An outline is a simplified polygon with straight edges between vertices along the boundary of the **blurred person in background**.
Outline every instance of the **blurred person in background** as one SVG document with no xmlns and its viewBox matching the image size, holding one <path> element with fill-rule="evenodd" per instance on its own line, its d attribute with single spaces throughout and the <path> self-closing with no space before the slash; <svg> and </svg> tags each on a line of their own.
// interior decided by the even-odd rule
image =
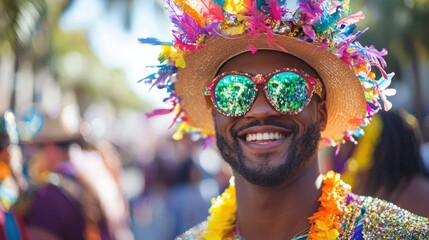
<svg viewBox="0 0 429 240">
<path fill-rule="evenodd" d="M 12 206 L 16 201 L 21 191 L 26 187 L 24 179 L 21 173 L 22 154 L 18 145 L 18 133 L 16 127 L 15 117 L 13 113 L 7 110 L 1 117 L 0 122 L 0 239 L 10 240 L 24 240 L 29 238 L 21 218 L 13 212 Z"/>
<path fill-rule="evenodd" d="M 167 204 L 167 210 L 171 213 L 173 218 L 174 232 L 168 239 L 174 239 L 174 237 L 184 232 L 207 218 L 210 205 L 210 201 L 205 200 L 201 192 L 200 185 L 203 176 L 203 172 L 194 162 L 190 157 L 182 163 L 177 170 L 178 175 L 177 175 L 175 183 L 171 187 L 168 192 L 166 200 Z"/>
<path fill-rule="evenodd" d="M 183 141 L 175 141 L 169 138 L 160 140 L 155 158 L 149 164 L 142 166 L 145 179 L 145 184 L 144 189 L 141 195 L 131 200 L 133 229 L 136 239 L 149 239 L 170 240 L 180 233 L 204 219 L 208 216 L 209 200 L 203 199 L 199 186 L 204 173 L 194 162 L 195 155 L 202 149 L 202 141 L 192 141 L 186 134 Z"/>
<path fill-rule="evenodd" d="M 100 201 L 100 206 L 106 219 L 109 231 L 112 235 L 112 239 L 125 240 L 133 239 L 132 233 L 130 229 L 130 221 L 129 206 L 123 190 L 120 176 L 122 173 L 122 164 L 119 153 L 111 142 L 105 139 L 101 139 L 92 144 L 87 142 L 81 146 L 76 145 L 71 148 L 71 161 L 79 174 L 95 193 Z"/>
<path fill-rule="evenodd" d="M 31 181 L 34 185 L 32 190 L 27 192 L 20 202 L 16 206 L 24 220 L 28 232 L 31 239 L 39 240 L 47 240 L 66 239 L 75 240 L 84 239 L 89 240 L 132 239 L 132 235 L 126 224 L 112 221 L 112 217 L 119 211 L 121 216 L 127 218 L 127 209 L 123 199 L 118 198 L 118 187 L 112 176 L 106 168 L 105 163 L 100 153 L 92 148 L 88 151 L 84 150 L 88 145 L 84 140 L 78 128 L 70 128 L 70 119 L 48 117 L 44 118 L 44 124 L 40 133 L 32 142 L 25 145 L 25 149 L 30 157 L 29 162 L 29 169 Z M 105 202 L 110 201 L 110 205 Z"/>
<path fill-rule="evenodd" d="M 167 210 L 166 201 L 166 197 L 173 173 L 171 169 L 166 167 L 165 161 L 157 155 L 151 162 L 141 167 L 144 178 L 144 185 L 141 194 L 130 200 L 132 225 L 132 229 L 135 239 L 153 239 L 166 240 L 170 237 L 174 227 L 172 214 Z M 174 166 L 178 166 L 175 163 Z"/>
<path fill-rule="evenodd" d="M 422 137 L 416 118 L 405 111 L 399 111 L 381 112 L 374 117 L 372 123 L 364 128 L 365 135 L 359 139 L 358 144 L 351 148 L 341 149 L 339 156 L 351 156 L 345 161 L 337 160 L 337 171 L 342 168 L 344 181 L 350 184 L 358 195 L 372 196 L 390 201 L 396 205 L 419 215 L 429 217 L 429 175 L 425 168 L 419 151 L 422 141 Z M 338 167 L 342 161 L 345 167 Z"/>
</svg>

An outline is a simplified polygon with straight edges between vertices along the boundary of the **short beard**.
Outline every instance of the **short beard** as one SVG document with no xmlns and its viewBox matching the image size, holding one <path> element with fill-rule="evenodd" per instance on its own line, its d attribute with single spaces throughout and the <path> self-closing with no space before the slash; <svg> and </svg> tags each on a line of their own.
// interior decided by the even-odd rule
<svg viewBox="0 0 429 240">
<path fill-rule="evenodd" d="M 267 164 L 263 167 L 253 168 L 248 167 L 245 163 L 250 161 L 244 154 L 238 142 L 238 136 L 232 132 L 233 141 L 229 142 L 219 132 L 216 123 L 216 133 L 217 145 L 220 153 L 227 163 L 229 163 L 233 170 L 245 178 L 249 182 L 257 185 L 269 187 L 278 185 L 286 181 L 291 176 L 293 176 L 300 167 L 309 161 L 318 148 L 318 144 L 320 137 L 320 123 L 316 123 L 309 126 L 309 127 L 304 133 L 302 137 L 297 137 L 297 130 L 293 128 L 291 143 L 288 154 L 279 166 L 272 167 Z M 262 158 L 267 158 L 272 154 L 268 153 L 258 157 Z"/>
</svg>

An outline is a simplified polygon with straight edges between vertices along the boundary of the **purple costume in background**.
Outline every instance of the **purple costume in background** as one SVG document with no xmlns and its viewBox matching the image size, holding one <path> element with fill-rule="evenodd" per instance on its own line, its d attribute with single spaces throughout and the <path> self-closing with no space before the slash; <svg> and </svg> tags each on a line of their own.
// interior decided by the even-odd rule
<svg viewBox="0 0 429 240">
<path fill-rule="evenodd" d="M 24 217 L 25 224 L 28 226 L 37 227 L 49 232 L 64 240 L 85 240 L 85 231 L 86 229 L 84 216 L 82 213 L 81 203 L 76 199 L 69 195 L 63 190 L 52 184 L 48 183 L 39 187 L 36 192 L 32 203 L 28 211 Z M 69 179 L 73 179 L 76 181 L 74 168 L 71 164 L 67 163 L 65 164 L 61 164 L 60 170 L 56 171 Z M 111 240 L 105 219 L 99 223 L 99 229 L 101 240 Z"/>
</svg>

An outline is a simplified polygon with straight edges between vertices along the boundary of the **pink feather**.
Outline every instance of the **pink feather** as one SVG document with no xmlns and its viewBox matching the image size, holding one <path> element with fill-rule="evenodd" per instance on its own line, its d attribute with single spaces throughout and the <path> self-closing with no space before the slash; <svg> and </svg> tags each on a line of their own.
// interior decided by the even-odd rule
<svg viewBox="0 0 429 240">
<path fill-rule="evenodd" d="M 255 1 L 251 0 L 245 0 L 246 7 L 248 11 L 246 13 L 246 19 L 248 24 L 249 34 L 254 36 L 255 38 L 259 36 L 260 34 L 265 32 L 267 33 L 271 33 L 271 31 L 267 26 L 265 22 L 267 16 L 263 13 L 259 11 Z"/>
<path fill-rule="evenodd" d="M 175 47 L 181 50 L 186 52 L 189 51 L 191 52 L 197 49 L 197 46 L 195 44 L 191 43 L 187 43 L 183 41 L 182 40 L 180 37 L 176 36 L 174 36 L 176 40 L 175 43 Z"/>
<path fill-rule="evenodd" d="M 343 24 L 347 26 L 349 26 L 355 23 L 359 22 L 359 20 L 361 20 L 365 18 L 365 17 L 362 11 L 360 11 L 358 12 L 348 16 L 341 20 L 337 22 L 338 27 L 339 26 Z"/>
<path fill-rule="evenodd" d="M 220 22 L 221 22 L 225 19 L 224 18 L 223 12 L 221 6 L 218 5 L 213 3 L 211 0 L 202 0 L 201 3 L 202 5 L 200 11 L 199 11 L 202 16 L 209 21 Z"/>
<path fill-rule="evenodd" d="M 257 48 L 252 44 L 248 44 L 247 47 L 247 49 L 251 51 L 252 54 L 255 54 L 257 52 Z"/>
<path fill-rule="evenodd" d="M 261 33 L 265 33 L 266 35 L 266 42 L 269 46 L 273 46 L 277 48 L 282 51 L 287 52 L 282 46 L 275 42 L 275 39 L 273 38 L 273 34 L 270 28 L 266 23 L 267 16 L 263 13 L 259 11 L 255 1 L 251 0 L 245 0 L 246 7 L 248 10 L 246 13 L 247 18 L 246 19 L 248 24 L 249 34 L 253 36 L 256 39 Z M 251 45 L 248 45 L 248 49 L 252 51 Z"/>
<path fill-rule="evenodd" d="M 284 12 L 281 11 L 284 9 L 281 9 L 280 2 L 277 0 L 267 0 L 269 7 L 271 15 L 273 20 L 281 20 L 283 15 L 284 15 Z"/>
<path fill-rule="evenodd" d="M 147 118 L 151 118 L 155 116 L 158 116 L 168 114 L 172 112 L 175 108 L 175 104 L 176 105 L 175 103 L 172 108 L 166 109 L 156 109 L 149 113 L 145 113 L 145 115 Z"/>
</svg>

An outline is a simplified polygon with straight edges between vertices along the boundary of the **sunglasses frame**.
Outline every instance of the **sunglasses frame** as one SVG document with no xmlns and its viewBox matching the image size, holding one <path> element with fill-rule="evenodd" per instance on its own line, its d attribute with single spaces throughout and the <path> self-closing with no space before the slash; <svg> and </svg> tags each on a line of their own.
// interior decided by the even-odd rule
<svg viewBox="0 0 429 240">
<path fill-rule="evenodd" d="M 217 75 L 207 87 L 204 91 L 208 108 L 214 106 L 217 111 L 226 116 L 231 117 L 238 117 L 243 116 L 249 112 L 253 105 L 256 100 L 257 96 L 259 90 L 257 86 L 260 85 L 264 86 L 264 94 L 266 99 L 274 109 L 282 114 L 296 115 L 304 109 L 308 105 L 311 100 L 314 93 L 323 99 L 322 89 L 322 85 L 321 81 L 317 78 L 312 77 L 308 74 L 301 70 L 293 68 L 281 68 L 267 74 L 253 74 L 245 72 L 233 71 L 228 71 Z M 292 112 L 290 111 L 283 111 L 278 107 L 276 105 L 270 97 L 268 91 L 268 86 L 267 84 L 272 77 L 280 73 L 284 73 L 285 72 L 289 72 L 297 74 L 306 80 L 309 91 L 305 103 L 298 109 Z M 228 113 L 223 110 L 219 107 L 216 99 L 214 90 L 218 82 L 224 77 L 229 75 L 236 75 L 243 76 L 248 78 L 254 83 L 254 87 L 255 95 L 253 99 L 249 105 L 244 112 L 235 114 Z"/>
</svg>

